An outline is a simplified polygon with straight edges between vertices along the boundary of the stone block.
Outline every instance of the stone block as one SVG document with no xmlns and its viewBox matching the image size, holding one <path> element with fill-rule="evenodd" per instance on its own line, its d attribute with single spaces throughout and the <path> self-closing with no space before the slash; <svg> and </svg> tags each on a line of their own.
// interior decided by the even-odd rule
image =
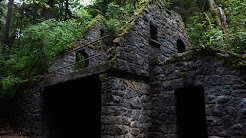
<svg viewBox="0 0 246 138">
<path fill-rule="evenodd" d="M 241 97 L 242 98 L 246 97 L 246 89 L 240 89 L 232 91 L 232 96 L 237 97 Z"/>
<path fill-rule="evenodd" d="M 232 136 L 236 136 L 245 135 L 246 131 L 246 125 L 244 124 L 236 124 L 232 126 L 231 129 L 230 133 Z"/>
<path fill-rule="evenodd" d="M 211 126 L 210 127 L 214 126 L 218 126 L 223 124 L 223 122 L 220 117 L 214 116 L 208 116 L 206 117 L 207 123 L 206 122 L 207 126 Z"/>
</svg>

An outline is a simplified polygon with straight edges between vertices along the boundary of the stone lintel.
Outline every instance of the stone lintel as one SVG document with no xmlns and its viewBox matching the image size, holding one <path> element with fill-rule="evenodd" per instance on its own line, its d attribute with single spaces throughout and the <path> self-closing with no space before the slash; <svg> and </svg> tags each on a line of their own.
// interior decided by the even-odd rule
<svg viewBox="0 0 246 138">
<path fill-rule="evenodd" d="M 100 64 L 96 66 L 88 67 L 78 71 L 64 75 L 51 78 L 42 82 L 41 83 L 41 88 L 42 88 L 54 85 L 61 83 L 63 83 L 74 80 L 85 77 L 98 74 L 104 73 L 108 71 L 110 69 L 112 69 L 113 63 L 113 61 L 108 61 L 108 62 L 101 64 Z"/>
</svg>

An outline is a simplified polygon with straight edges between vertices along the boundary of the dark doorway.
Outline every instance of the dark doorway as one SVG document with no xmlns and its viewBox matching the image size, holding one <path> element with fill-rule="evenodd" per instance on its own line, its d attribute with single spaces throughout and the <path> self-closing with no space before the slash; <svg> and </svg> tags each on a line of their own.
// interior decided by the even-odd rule
<svg viewBox="0 0 246 138">
<path fill-rule="evenodd" d="M 207 131 L 206 122 L 205 107 L 204 88 L 199 86 L 195 87 L 187 87 L 179 89 L 178 88 L 175 92 L 176 103 L 177 123 L 178 126 L 177 129 L 180 138 L 193 138 L 191 137 L 198 138 L 207 138 Z"/>
<path fill-rule="evenodd" d="M 11 132 L 10 121 L 9 119 L 11 119 L 10 116 L 11 103 L 9 99 L 4 98 L 0 97 L 0 137 L 1 138 L 1 136 L 6 137 L 3 135 L 6 135 L 10 133 Z"/>
<path fill-rule="evenodd" d="M 178 39 L 177 44 L 177 49 L 178 53 L 182 53 L 185 52 L 185 46 L 182 40 L 180 39 Z"/>
<path fill-rule="evenodd" d="M 66 83 L 50 87 L 45 89 L 44 96 L 44 106 L 45 118 L 46 122 L 44 128 L 47 134 L 43 137 L 54 138 L 82 138 L 87 137 L 96 138 L 100 137 L 101 125 L 100 116 L 101 110 L 101 83 L 98 76 L 91 76 L 86 78 L 80 79 Z"/>
</svg>

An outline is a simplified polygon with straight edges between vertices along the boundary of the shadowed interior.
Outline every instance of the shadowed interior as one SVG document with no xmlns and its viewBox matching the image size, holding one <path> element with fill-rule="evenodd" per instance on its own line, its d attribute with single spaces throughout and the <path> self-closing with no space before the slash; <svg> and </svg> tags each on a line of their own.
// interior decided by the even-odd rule
<svg viewBox="0 0 246 138">
<path fill-rule="evenodd" d="M 47 88 L 44 93 L 44 104 L 45 118 L 46 122 L 45 126 L 48 137 L 53 138 L 82 138 L 86 136 L 95 137 L 100 137 L 101 126 L 100 121 L 100 117 L 101 106 L 100 104 L 101 100 L 100 95 L 101 97 L 101 83 L 98 76 L 91 76 L 89 77 L 80 79 L 67 83 Z"/>
<path fill-rule="evenodd" d="M 207 134 L 206 119 L 205 110 L 204 89 L 204 88 L 199 86 L 197 87 L 187 87 L 179 89 L 178 88 L 175 92 L 176 103 L 177 123 L 178 123 L 177 127 L 179 135 L 180 138 L 189 138 L 193 137 L 200 138 L 207 138 Z"/>
</svg>

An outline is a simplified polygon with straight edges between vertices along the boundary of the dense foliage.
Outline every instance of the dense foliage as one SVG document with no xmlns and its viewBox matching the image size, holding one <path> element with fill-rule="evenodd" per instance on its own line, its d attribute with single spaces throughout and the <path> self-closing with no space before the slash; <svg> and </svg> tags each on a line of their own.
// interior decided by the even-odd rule
<svg viewBox="0 0 246 138">
<path fill-rule="evenodd" d="M 60 54 L 65 50 L 75 45 L 75 40 L 91 21 L 95 17 L 99 14 L 103 15 L 106 19 L 107 26 L 106 30 L 112 38 L 116 37 L 121 27 L 128 23 L 134 13 L 141 5 L 150 0 L 94 0 L 92 4 L 85 6 L 81 4 L 79 0 L 22 0 L 15 4 L 14 2 L 9 31 L 8 42 L 1 41 L 0 44 L 0 94 L 5 95 L 12 95 L 18 89 L 18 85 L 28 82 L 31 80 L 35 80 L 36 76 L 46 73 L 48 68 L 54 57 Z M 222 27 L 216 24 L 216 19 L 207 5 L 207 0 L 203 1 L 199 0 L 162 0 L 166 7 L 176 11 L 181 14 L 184 20 L 192 42 L 194 47 L 202 47 L 209 46 L 241 54 L 246 53 L 246 0 L 215 0 L 216 4 L 222 8 L 226 14 L 226 27 L 227 33 L 224 33 Z M 0 39 L 3 40 L 6 29 L 8 10 L 8 1 L 0 1 Z M 83 59 L 82 56 L 77 58 Z"/>
<path fill-rule="evenodd" d="M 25 82 L 37 75 L 41 75 L 45 73 L 49 67 L 50 63 L 54 57 L 63 51 L 68 48 L 73 47 L 75 38 L 77 37 L 85 26 L 85 25 L 80 22 L 76 22 L 76 20 L 71 20 L 63 21 L 59 22 L 53 19 L 51 19 L 40 23 L 36 25 L 32 25 L 28 27 L 23 31 L 23 35 L 20 41 L 16 41 L 8 51 L 6 51 L 7 57 L 2 57 L 2 66 L 6 68 L 6 69 L 2 71 L 2 81 L 3 93 L 4 93 L 11 88 L 17 83 Z"/>
<path fill-rule="evenodd" d="M 219 6 L 223 9 L 225 13 L 227 18 L 226 22 L 226 26 L 227 34 L 223 33 L 223 30 L 221 26 L 216 25 L 216 20 L 209 10 L 205 10 L 200 12 L 196 12 L 193 16 L 188 17 L 186 21 L 187 28 L 193 44 L 195 46 L 201 46 L 203 47 L 208 45 L 213 47 L 241 54 L 246 53 L 246 1 L 244 0 L 219 0 L 218 2 Z"/>
</svg>

